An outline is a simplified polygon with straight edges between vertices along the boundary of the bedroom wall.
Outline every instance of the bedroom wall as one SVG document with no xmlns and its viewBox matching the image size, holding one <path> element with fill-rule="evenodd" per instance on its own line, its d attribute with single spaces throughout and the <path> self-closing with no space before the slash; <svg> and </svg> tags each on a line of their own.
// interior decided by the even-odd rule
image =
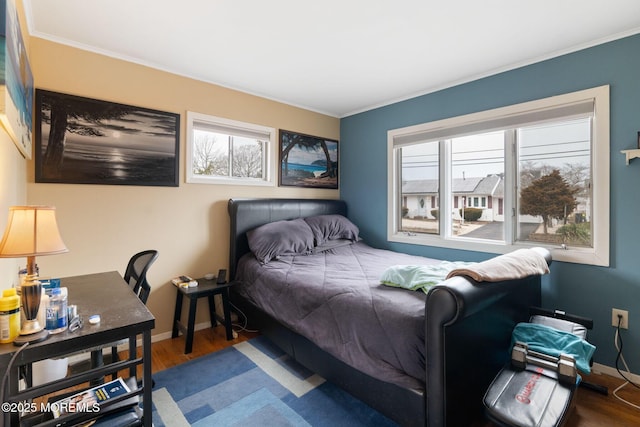
<svg viewBox="0 0 640 427">
<path fill-rule="evenodd" d="M 29 161 L 26 176 L 27 200 L 29 204 L 50 204 L 56 206 L 60 230 L 70 253 L 38 258 L 41 274 L 49 276 L 66 276 L 113 270 L 123 273 L 130 256 L 141 250 L 158 249 L 160 256 L 148 274 L 153 289 L 147 305 L 156 317 L 155 338 L 170 336 L 176 290 L 169 281 L 173 277 L 183 274 L 198 277 L 228 266 L 228 230 L 227 199 L 240 197 L 339 198 L 338 190 L 185 184 L 185 130 L 186 110 L 335 139 L 339 138 L 339 119 L 135 64 L 37 38 L 32 38 L 30 60 L 38 88 L 181 114 L 180 151 L 180 187 L 156 187 L 101 185 L 45 184 L 34 183 L 34 161 Z M 208 321 L 206 314 L 206 299 L 201 299 L 196 323 Z"/>
<path fill-rule="evenodd" d="M 348 202 L 349 216 L 358 224 L 365 239 L 375 246 L 442 259 L 483 260 L 491 256 L 487 254 L 387 242 L 386 238 L 387 222 L 387 130 L 518 103 L 607 84 L 611 85 L 611 182 L 610 267 L 606 268 L 557 262 L 553 263 L 550 276 L 544 277 L 544 307 L 561 309 L 594 319 L 595 326 L 589 338 L 597 347 L 595 362 L 611 367 L 615 366 L 614 329 L 611 325 L 611 308 L 629 310 L 629 330 L 623 333 L 625 357 L 634 373 L 640 373 L 640 270 L 638 266 L 640 234 L 639 216 L 640 208 L 640 160 L 633 161 L 627 167 L 620 150 L 636 147 L 640 118 L 640 34 L 559 57 L 341 119 L 341 197 Z"/>
</svg>

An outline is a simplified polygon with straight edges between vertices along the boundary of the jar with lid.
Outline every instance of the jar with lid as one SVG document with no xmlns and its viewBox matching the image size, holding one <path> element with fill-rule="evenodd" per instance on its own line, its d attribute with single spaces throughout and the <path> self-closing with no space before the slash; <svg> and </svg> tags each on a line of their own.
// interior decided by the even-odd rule
<svg viewBox="0 0 640 427">
<path fill-rule="evenodd" d="M 9 343 L 14 341 L 19 334 L 20 328 L 20 299 L 15 288 L 11 288 L 3 290 L 0 300 L 0 343 Z"/>
</svg>

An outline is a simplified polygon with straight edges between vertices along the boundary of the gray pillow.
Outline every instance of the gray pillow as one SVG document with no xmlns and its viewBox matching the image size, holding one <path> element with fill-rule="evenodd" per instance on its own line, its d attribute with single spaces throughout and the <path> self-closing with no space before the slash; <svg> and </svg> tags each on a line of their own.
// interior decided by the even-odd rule
<svg viewBox="0 0 640 427">
<path fill-rule="evenodd" d="M 314 245 L 314 236 L 310 227 L 302 218 L 298 219 L 269 223 L 256 228 L 247 232 L 248 243 L 252 252 L 261 263 L 266 264 L 272 260 L 284 255 L 306 254 L 310 253 Z"/>
<path fill-rule="evenodd" d="M 345 217 L 337 214 L 331 214 L 327 215 L 321 215 L 304 218 L 304 219 L 312 230 L 316 246 L 320 246 L 330 240 L 346 239 L 354 242 L 358 240 L 359 236 L 359 231 L 358 227 Z"/>
</svg>

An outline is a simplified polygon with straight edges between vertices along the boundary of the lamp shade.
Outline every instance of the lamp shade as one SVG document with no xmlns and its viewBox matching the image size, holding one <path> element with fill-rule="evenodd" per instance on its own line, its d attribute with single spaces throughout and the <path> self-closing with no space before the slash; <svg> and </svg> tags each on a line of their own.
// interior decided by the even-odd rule
<svg viewBox="0 0 640 427">
<path fill-rule="evenodd" d="M 11 206 L 9 210 L 8 222 L 0 246 L 0 257 L 7 258 L 26 257 L 40 255 L 49 255 L 69 252 L 59 233 L 55 213 L 55 207 L 47 206 Z"/>
</svg>

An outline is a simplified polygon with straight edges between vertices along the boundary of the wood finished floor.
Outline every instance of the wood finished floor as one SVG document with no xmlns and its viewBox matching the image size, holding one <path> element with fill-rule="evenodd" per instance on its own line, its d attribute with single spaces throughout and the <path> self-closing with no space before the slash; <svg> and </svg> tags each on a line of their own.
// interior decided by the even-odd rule
<svg viewBox="0 0 640 427">
<path fill-rule="evenodd" d="M 576 406 L 565 427 L 623 427 L 640 426 L 640 410 L 634 408 L 623 403 L 612 395 L 613 390 L 625 382 L 623 380 L 606 375 L 592 375 L 584 379 L 590 382 L 606 386 L 609 390 L 609 395 L 605 396 L 586 389 L 579 389 L 576 399 Z M 195 332 L 193 348 L 193 352 L 187 355 L 184 354 L 184 337 L 169 339 L 152 344 L 152 371 L 157 372 L 222 349 L 229 346 L 256 337 L 255 333 L 240 333 L 238 338 L 231 341 L 225 340 L 224 329 L 220 326 L 213 329 L 205 329 Z M 628 385 L 617 394 L 636 405 L 640 406 L 640 389 Z M 492 422 L 481 423 L 478 427 L 493 427 Z"/>
</svg>

